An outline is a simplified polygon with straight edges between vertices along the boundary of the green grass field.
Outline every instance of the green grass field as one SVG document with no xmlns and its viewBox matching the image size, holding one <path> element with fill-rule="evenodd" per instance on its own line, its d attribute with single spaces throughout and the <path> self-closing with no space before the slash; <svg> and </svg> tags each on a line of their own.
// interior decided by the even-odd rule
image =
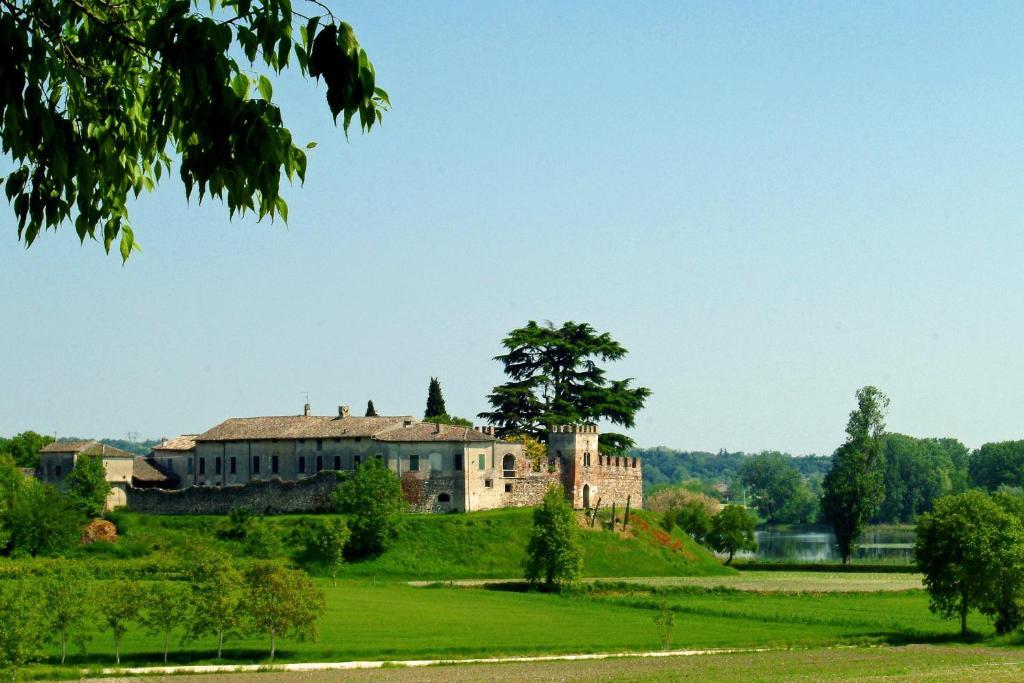
<svg viewBox="0 0 1024 683">
<path fill-rule="evenodd" d="M 569 595 L 506 592 L 479 588 L 415 587 L 397 583 L 345 580 L 334 589 L 327 580 L 317 580 L 327 597 L 327 612 L 321 620 L 319 641 L 302 643 L 286 640 L 278 646 L 280 661 L 337 661 L 364 659 L 453 658 L 554 653 L 610 652 L 659 650 L 662 635 L 654 619 L 663 603 L 677 613 L 671 647 L 683 649 L 820 647 L 834 645 L 952 641 L 958 626 L 929 613 L 924 591 L 882 591 L 863 593 L 768 593 L 727 589 L 603 584 L 581 594 Z M 158 664 L 160 640 L 134 628 L 123 641 L 122 656 L 126 664 Z M 266 639 L 253 637 L 229 642 L 225 658 L 238 663 L 266 661 Z M 110 633 L 97 632 L 86 657 L 74 657 L 74 665 L 109 665 L 114 658 Z M 173 648 L 172 660 L 183 663 L 213 661 L 213 642 L 208 640 Z M 970 626 L 981 635 L 992 634 L 984 619 L 974 618 Z"/>
</svg>

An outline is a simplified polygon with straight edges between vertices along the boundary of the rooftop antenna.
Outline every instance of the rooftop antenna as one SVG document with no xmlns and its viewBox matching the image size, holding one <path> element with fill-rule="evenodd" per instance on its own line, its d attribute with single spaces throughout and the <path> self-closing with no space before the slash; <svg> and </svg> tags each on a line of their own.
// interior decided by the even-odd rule
<svg viewBox="0 0 1024 683">
<path fill-rule="evenodd" d="M 305 401 L 303 409 L 303 415 L 307 416 L 311 415 L 311 405 L 309 401 L 309 391 L 299 391 L 300 394 L 304 395 Z"/>
</svg>

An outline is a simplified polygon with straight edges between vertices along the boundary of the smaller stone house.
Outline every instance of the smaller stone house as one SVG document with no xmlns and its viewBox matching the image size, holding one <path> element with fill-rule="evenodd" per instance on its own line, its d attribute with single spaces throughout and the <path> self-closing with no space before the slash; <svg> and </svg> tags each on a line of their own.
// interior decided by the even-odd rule
<svg viewBox="0 0 1024 683">
<path fill-rule="evenodd" d="M 80 441 L 57 441 L 46 446 L 40 452 L 40 463 L 37 475 L 42 482 L 60 486 L 74 467 L 80 456 L 100 457 L 106 473 L 106 477 L 111 486 L 105 506 L 107 510 L 127 504 L 127 487 L 132 484 L 136 455 L 92 440 Z"/>
<path fill-rule="evenodd" d="M 177 482 L 172 488 L 177 488 L 183 485 L 191 485 L 194 480 L 194 460 L 197 434 L 184 434 L 170 439 L 166 439 L 152 449 L 148 459 L 158 464 L 163 471 L 169 474 L 173 474 Z"/>
</svg>

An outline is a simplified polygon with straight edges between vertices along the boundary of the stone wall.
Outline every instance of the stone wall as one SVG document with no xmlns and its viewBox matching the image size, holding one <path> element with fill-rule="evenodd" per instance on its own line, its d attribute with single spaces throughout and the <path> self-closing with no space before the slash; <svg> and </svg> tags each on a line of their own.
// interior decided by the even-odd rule
<svg viewBox="0 0 1024 683">
<path fill-rule="evenodd" d="M 152 514 L 225 514 L 236 508 L 247 508 L 256 514 L 267 514 L 328 511 L 331 506 L 331 494 L 340 482 L 335 472 L 323 472 L 314 476 L 296 481 L 283 481 L 279 479 L 252 482 L 246 485 L 192 487 L 175 491 L 129 487 L 127 491 L 127 508 L 131 511 Z"/>
</svg>

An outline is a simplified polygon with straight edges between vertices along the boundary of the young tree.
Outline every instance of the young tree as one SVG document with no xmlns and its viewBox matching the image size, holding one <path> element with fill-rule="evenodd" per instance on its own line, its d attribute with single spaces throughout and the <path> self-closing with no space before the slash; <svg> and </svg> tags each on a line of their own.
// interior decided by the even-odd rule
<svg viewBox="0 0 1024 683">
<path fill-rule="evenodd" d="M 61 665 L 65 663 L 69 636 L 77 643 L 83 651 L 91 635 L 86 627 L 93 616 L 94 607 L 90 579 L 82 573 L 80 568 L 67 564 L 56 566 L 42 578 L 41 585 L 49 631 L 57 634 L 60 643 Z"/>
<path fill-rule="evenodd" d="M 65 493 L 75 506 L 88 518 L 96 518 L 102 516 L 111 486 L 106 477 L 106 472 L 101 458 L 93 456 L 81 456 L 76 459 L 75 466 L 65 479 Z"/>
<path fill-rule="evenodd" d="M 447 412 L 439 380 L 435 377 L 431 377 L 428 388 L 428 394 L 424 418 L 435 418 L 447 415 Z"/>
<path fill-rule="evenodd" d="M 274 659 L 278 638 L 291 636 L 301 640 L 316 639 L 316 621 L 325 608 L 324 596 L 303 572 L 289 569 L 273 562 L 260 561 L 250 566 L 244 573 L 244 589 L 241 605 L 244 613 L 255 630 L 267 634 L 270 641 L 270 660 Z"/>
<path fill-rule="evenodd" d="M 561 487 L 551 486 L 546 493 L 541 506 L 534 511 L 532 532 L 527 549 L 527 555 L 524 563 L 525 577 L 534 586 L 542 580 L 549 589 L 577 583 L 582 573 L 583 554 L 579 531 L 573 510 L 565 500 Z"/>
<path fill-rule="evenodd" d="M 832 456 L 832 467 L 823 482 L 822 512 L 833 527 L 844 564 L 851 563 L 854 548 L 864 525 L 884 499 L 884 482 L 879 463 L 885 431 L 885 415 L 890 400 L 874 386 L 867 386 L 857 391 L 858 408 L 850 413 L 847 429 L 847 440 Z"/>
<path fill-rule="evenodd" d="M 191 550 L 186 568 L 191 599 L 191 608 L 185 618 L 187 639 L 196 639 L 206 635 L 213 635 L 217 641 L 217 660 L 222 659 L 224 640 L 238 631 L 241 620 L 239 588 L 241 584 L 241 575 L 231 555 L 201 546 Z"/>
<path fill-rule="evenodd" d="M 19 669 L 40 658 L 41 652 L 47 632 L 47 615 L 40 607 L 44 599 L 37 582 L 25 580 L 16 581 L 0 581 L 0 671 L 10 682 L 14 683 Z"/>
<path fill-rule="evenodd" d="M 106 585 L 99 593 L 97 603 L 102 620 L 111 631 L 114 639 L 116 664 L 120 665 L 120 649 L 121 639 L 131 623 L 138 621 L 142 604 L 142 590 L 137 581 L 117 580 Z"/>
<path fill-rule="evenodd" d="M 339 570 L 344 563 L 344 552 L 351 536 L 351 532 L 345 520 L 341 518 L 328 518 L 321 523 L 316 534 L 316 544 L 320 553 L 328 563 L 332 580 L 332 585 L 336 587 L 336 577 Z"/>
<path fill-rule="evenodd" d="M 715 551 L 728 554 L 726 565 L 730 564 L 736 552 L 745 550 L 756 551 L 757 545 L 754 532 L 756 521 L 753 515 L 740 505 L 727 505 L 712 519 L 711 530 L 707 538 L 709 544 Z"/>
<path fill-rule="evenodd" d="M 169 641 L 171 632 L 183 623 L 187 613 L 187 606 L 192 602 L 187 585 L 183 586 L 180 582 L 170 583 L 166 581 L 157 581 L 144 591 L 140 612 L 139 621 L 149 635 L 162 636 L 164 664 L 168 662 Z"/>
<path fill-rule="evenodd" d="M 503 364 L 509 381 L 495 388 L 488 398 L 492 411 L 480 413 L 480 417 L 497 426 L 501 435 L 527 434 L 546 443 L 548 427 L 556 424 L 594 422 L 603 419 L 628 428 L 634 425 L 635 416 L 652 392 L 647 388 L 631 386 L 633 379 L 609 380 L 598 363 L 619 360 L 627 354 L 627 350 L 605 333 L 598 334 L 588 323 L 567 322 L 557 329 L 553 324 L 542 325 L 530 320 L 526 326 L 511 331 L 502 342 L 507 352 L 494 358 Z M 607 433 L 600 439 L 607 447 L 626 448 L 632 441 L 622 435 Z"/>
<path fill-rule="evenodd" d="M 924 584 L 929 593 L 931 610 L 947 618 L 960 617 L 961 636 L 968 636 L 967 616 L 971 609 L 976 609 L 996 619 L 1001 630 L 1017 626 L 998 619 L 1012 612 L 1018 613 L 1024 586 L 1024 529 L 1019 518 L 1007 512 L 980 491 L 970 491 L 963 494 L 943 498 L 937 501 L 933 511 L 919 517 L 916 530 L 915 559 L 924 577 Z"/>
<path fill-rule="evenodd" d="M 334 492 L 334 504 L 340 512 L 347 514 L 351 537 L 347 547 L 347 554 L 354 559 L 381 554 L 397 536 L 403 513 L 407 507 L 403 497 L 400 479 L 380 460 L 372 459 L 362 464 Z"/>
<path fill-rule="evenodd" d="M 100 238 L 107 250 L 119 236 L 121 257 L 127 258 L 135 244 L 128 218 L 129 198 L 155 187 L 177 158 L 186 192 L 226 199 L 230 213 L 252 211 L 258 215 L 287 218 L 287 207 L 279 192 L 282 178 L 305 177 L 306 157 L 282 122 L 281 110 L 272 101 L 272 83 L 265 73 L 254 73 L 260 61 L 271 75 L 295 64 L 300 75 L 326 80 L 327 104 L 335 119 L 342 114 L 345 131 L 356 116 L 365 131 L 380 121 L 389 96 L 375 85 L 374 69 L 350 26 L 336 18 L 324 2 L 305 3 L 222 0 L 211 17 L 187 0 L 134 0 L 128 3 L 99 0 L 5 0 L 0 3 L 0 103 L 0 145 L 15 162 L 3 185 L 18 221 L 18 237 L 30 246 L 42 229 L 73 223 L 79 238 Z"/>
<path fill-rule="evenodd" d="M 372 400 L 368 400 L 367 406 L 365 414 L 366 417 L 374 417 L 378 416 L 378 415 L 375 409 L 374 404 Z"/>
</svg>

